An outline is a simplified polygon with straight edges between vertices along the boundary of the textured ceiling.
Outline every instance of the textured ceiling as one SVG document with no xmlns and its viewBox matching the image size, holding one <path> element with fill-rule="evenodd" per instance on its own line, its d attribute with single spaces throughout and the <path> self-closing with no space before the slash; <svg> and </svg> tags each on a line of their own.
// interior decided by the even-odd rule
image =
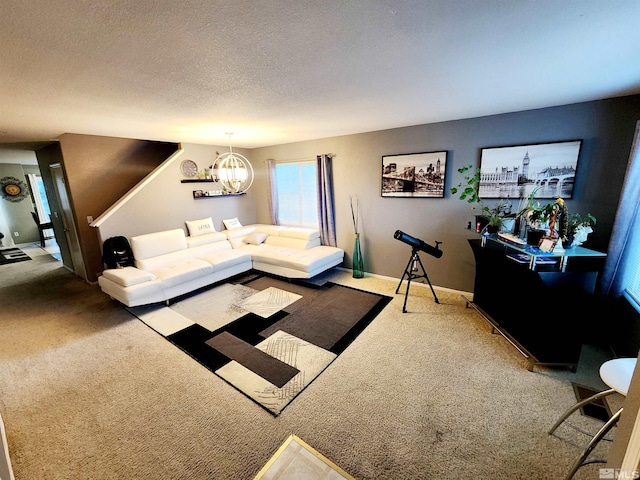
<svg viewBox="0 0 640 480">
<path fill-rule="evenodd" d="M 0 143 L 46 141 L 66 132 L 217 145 L 228 143 L 225 133 L 232 130 L 234 147 L 253 147 L 530 109 L 640 93 L 640 2 L 636 0 L 294 0 L 290 1 L 140 0 L 5 0 L 0 9 Z"/>
</svg>

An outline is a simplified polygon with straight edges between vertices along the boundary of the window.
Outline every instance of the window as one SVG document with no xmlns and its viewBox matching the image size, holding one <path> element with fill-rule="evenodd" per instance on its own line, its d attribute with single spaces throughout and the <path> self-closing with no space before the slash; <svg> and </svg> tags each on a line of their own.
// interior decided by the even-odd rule
<svg viewBox="0 0 640 480">
<path fill-rule="evenodd" d="M 318 228 L 319 224 L 318 220 L 316 171 L 317 167 L 314 161 L 306 162 L 276 164 L 276 180 L 278 200 L 278 217 L 281 225 Z"/>
<path fill-rule="evenodd" d="M 626 288 L 627 292 L 633 299 L 636 303 L 636 305 L 640 306 L 640 276 L 638 271 L 639 269 L 637 264 L 634 269 L 635 270 L 631 284 Z M 636 261 L 636 264 L 640 263 L 640 262 Z"/>
<path fill-rule="evenodd" d="M 636 249 L 634 254 L 630 260 L 631 264 L 629 268 L 629 283 L 626 287 L 626 290 L 629 295 L 636 303 L 637 308 L 640 307 L 640 252 Z"/>
<path fill-rule="evenodd" d="M 27 177 L 32 191 L 37 213 L 41 223 L 47 223 L 51 221 L 50 218 L 51 213 L 43 182 L 41 175 L 32 174 L 28 174 Z"/>
<path fill-rule="evenodd" d="M 629 299 L 640 312 L 640 206 L 636 206 L 636 211 L 633 219 L 631 223 L 629 234 L 626 240 L 625 249 L 626 253 L 622 259 L 625 263 L 624 267 L 623 280 L 624 286 Z"/>
</svg>

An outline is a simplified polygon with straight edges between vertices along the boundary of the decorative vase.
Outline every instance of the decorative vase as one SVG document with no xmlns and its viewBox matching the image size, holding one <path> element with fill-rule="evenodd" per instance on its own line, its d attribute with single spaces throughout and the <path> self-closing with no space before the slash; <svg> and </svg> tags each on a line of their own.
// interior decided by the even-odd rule
<svg viewBox="0 0 640 480">
<path fill-rule="evenodd" d="M 364 278 L 364 267 L 362 254 L 361 250 L 359 234 L 357 232 L 355 235 L 353 255 L 353 268 L 352 266 L 353 274 L 353 278 Z"/>
<path fill-rule="evenodd" d="M 591 226 L 587 225 L 579 225 L 573 233 L 573 239 L 572 246 L 579 246 L 586 242 L 589 234 L 593 232 Z"/>
<path fill-rule="evenodd" d="M 569 233 L 567 236 L 567 237 L 566 241 L 562 241 L 562 245 L 565 250 L 576 246 L 572 243 L 574 243 L 574 235 L 573 233 Z"/>
</svg>

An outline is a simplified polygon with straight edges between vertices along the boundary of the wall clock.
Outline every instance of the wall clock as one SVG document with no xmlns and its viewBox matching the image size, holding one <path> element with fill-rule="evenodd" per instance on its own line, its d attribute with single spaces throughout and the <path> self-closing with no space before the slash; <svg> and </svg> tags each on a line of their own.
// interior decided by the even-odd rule
<svg viewBox="0 0 640 480">
<path fill-rule="evenodd" d="M 184 160 L 181 164 L 180 168 L 181 168 L 182 173 L 187 177 L 191 178 L 196 176 L 198 172 L 198 167 L 196 163 L 192 160 Z"/>
<path fill-rule="evenodd" d="M 20 202 L 29 195 L 29 190 L 26 183 L 15 177 L 5 177 L 0 180 L 0 192 L 3 198 L 11 202 Z"/>
</svg>

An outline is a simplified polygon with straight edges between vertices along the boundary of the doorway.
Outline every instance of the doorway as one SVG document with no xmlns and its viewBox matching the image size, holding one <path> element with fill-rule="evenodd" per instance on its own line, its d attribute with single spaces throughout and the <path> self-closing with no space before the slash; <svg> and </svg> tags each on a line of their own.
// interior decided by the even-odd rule
<svg viewBox="0 0 640 480">
<path fill-rule="evenodd" d="M 87 280 L 86 270 L 80 247 L 79 239 L 73 218 L 72 210 L 67 192 L 66 184 L 62 168 L 60 163 L 54 163 L 49 166 L 55 192 L 56 198 L 59 208 L 59 212 L 52 212 L 53 217 L 52 222 L 57 220 L 61 221 L 64 233 L 64 239 L 59 239 L 58 243 L 60 244 L 63 263 L 67 268 L 83 279 Z"/>
</svg>

